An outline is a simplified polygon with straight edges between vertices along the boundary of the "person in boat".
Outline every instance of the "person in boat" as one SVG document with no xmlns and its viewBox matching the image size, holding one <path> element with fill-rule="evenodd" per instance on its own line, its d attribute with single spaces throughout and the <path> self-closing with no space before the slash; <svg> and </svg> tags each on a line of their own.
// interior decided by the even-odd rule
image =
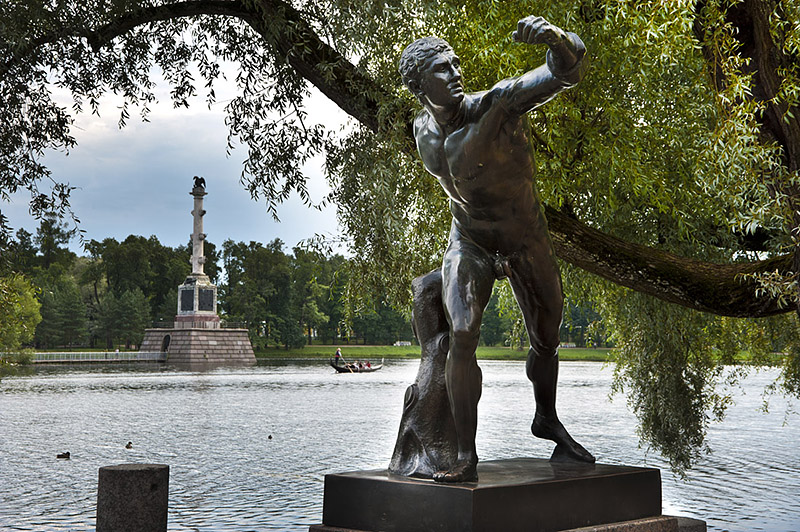
<svg viewBox="0 0 800 532">
<path fill-rule="evenodd" d="M 458 456 L 451 469 L 435 473 L 434 480 L 441 482 L 477 481 L 476 426 L 482 378 L 475 353 L 479 340 L 482 317 L 496 279 L 508 278 L 523 315 L 531 345 L 526 363 L 527 376 L 532 381 L 536 410 L 531 429 L 534 436 L 556 441 L 556 455 L 593 463 L 595 458 L 571 437 L 556 415 L 559 331 L 564 307 L 561 279 L 547 225 L 534 184 L 534 162 L 525 115 L 576 83 L 583 77 L 585 46 L 577 34 L 565 32 L 539 16 L 519 19 L 513 40 L 531 45 L 547 44 L 546 64 L 519 76 L 498 82 L 488 91 L 466 94 L 463 89 L 460 62 L 449 43 L 436 37 L 425 37 L 412 42 L 402 53 L 398 67 L 405 85 L 424 107 L 413 122 L 417 148 L 425 168 L 436 177 L 449 198 L 452 221 L 449 242 L 442 261 L 442 299 L 451 334 L 445 372 L 445 381 L 457 434 Z"/>
<path fill-rule="evenodd" d="M 341 349 L 339 348 L 337 348 L 335 355 L 335 365 L 338 366 L 339 366 L 342 360 Z"/>
</svg>

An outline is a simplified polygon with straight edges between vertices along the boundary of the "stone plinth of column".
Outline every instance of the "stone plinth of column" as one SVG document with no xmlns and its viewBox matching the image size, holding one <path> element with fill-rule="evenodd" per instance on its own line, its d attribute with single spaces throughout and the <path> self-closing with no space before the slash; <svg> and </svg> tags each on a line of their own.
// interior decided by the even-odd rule
<svg viewBox="0 0 800 532">
<path fill-rule="evenodd" d="M 160 351 L 166 353 L 166 362 L 170 364 L 249 365 L 253 365 L 257 363 L 249 337 L 249 330 L 240 328 L 221 328 L 179 327 L 171 329 L 147 329 L 140 349 L 146 352 L 156 352 Z"/>
<path fill-rule="evenodd" d="M 188 323 L 198 323 L 197 327 L 208 328 L 219 328 L 219 320 L 217 312 L 217 288 L 205 274 L 192 274 L 178 287 L 178 305 L 175 323 L 175 328 L 186 328 Z"/>
</svg>

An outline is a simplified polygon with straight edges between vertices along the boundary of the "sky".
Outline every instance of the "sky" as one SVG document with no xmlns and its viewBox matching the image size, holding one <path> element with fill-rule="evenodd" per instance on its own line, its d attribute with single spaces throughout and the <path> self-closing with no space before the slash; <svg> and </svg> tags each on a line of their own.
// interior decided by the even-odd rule
<svg viewBox="0 0 800 532">
<path fill-rule="evenodd" d="M 190 194 L 194 175 L 203 176 L 206 182 L 204 229 L 208 240 L 220 246 L 224 240 L 268 242 L 280 237 L 287 252 L 300 241 L 318 234 L 333 236 L 339 235 L 335 207 L 329 206 L 320 211 L 303 205 L 299 198 L 293 197 L 278 207 L 279 222 L 275 222 L 262 201 L 257 203 L 239 181 L 246 149 L 239 147 L 226 156 L 227 129 L 224 123 L 224 106 L 236 94 L 233 84 L 214 85 L 219 101 L 209 109 L 202 95 L 193 100 L 189 108 L 174 109 L 169 98 L 167 83 L 158 80 L 156 94 L 159 103 L 152 105 L 148 123 L 142 122 L 137 111 L 132 110 L 126 127 L 118 129 L 119 103 L 112 95 L 101 100 L 100 117 L 85 113 L 78 116 L 72 131 L 79 144 L 67 155 L 57 152 L 47 153 L 45 161 L 54 179 L 76 187 L 71 196 L 71 204 L 86 240 L 113 237 L 120 241 L 129 235 L 156 236 L 161 243 L 173 247 L 188 243 L 192 229 L 192 198 Z M 29 193 L 14 194 L 11 204 L 0 205 L 15 231 L 20 227 L 34 233 L 39 223 L 28 214 Z M 347 114 L 317 92 L 310 99 L 311 114 L 327 125 L 335 126 L 346 122 Z M 330 190 L 321 173 L 322 158 L 306 164 L 306 174 L 310 177 L 309 190 L 313 201 L 320 201 Z M 72 104 L 68 94 L 55 92 L 56 98 L 66 106 Z M 78 254 L 85 254 L 76 238 L 69 247 Z"/>
</svg>

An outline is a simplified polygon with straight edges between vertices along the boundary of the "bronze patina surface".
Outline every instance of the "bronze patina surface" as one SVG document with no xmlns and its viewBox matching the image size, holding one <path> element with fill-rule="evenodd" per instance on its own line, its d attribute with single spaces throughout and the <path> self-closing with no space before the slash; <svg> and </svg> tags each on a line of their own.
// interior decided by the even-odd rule
<svg viewBox="0 0 800 532">
<path fill-rule="evenodd" d="M 534 181 L 534 161 L 527 135 L 527 113 L 578 82 L 583 77 L 585 48 L 579 36 L 564 31 L 540 17 L 530 16 L 519 21 L 513 39 L 528 45 L 546 44 L 548 48 L 545 63 L 530 72 L 497 83 L 487 91 L 466 94 L 463 89 L 459 58 L 444 40 L 430 36 L 412 42 L 402 54 L 399 67 L 404 83 L 424 107 L 413 124 L 417 145 L 424 167 L 436 177 L 451 201 L 452 225 L 440 272 L 415 280 L 415 296 L 425 300 L 415 304 L 414 324 L 424 355 L 417 382 L 407 392 L 404 416 L 390 470 L 404 475 L 429 476 L 440 482 L 476 481 L 478 458 L 475 439 L 482 375 L 475 357 L 482 317 L 497 278 L 508 278 L 524 317 L 530 343 L 526 367 L 537 409 L 531 427 L 533 435 L 556 442 L 553 459 L 594 463 L 594 457 L 570 436 L 556 414 L 559 333 L 563 307 L 561 278 Z M 449 406 L 451 421 L 441 407 L 444 396 Z"/>
</svg>

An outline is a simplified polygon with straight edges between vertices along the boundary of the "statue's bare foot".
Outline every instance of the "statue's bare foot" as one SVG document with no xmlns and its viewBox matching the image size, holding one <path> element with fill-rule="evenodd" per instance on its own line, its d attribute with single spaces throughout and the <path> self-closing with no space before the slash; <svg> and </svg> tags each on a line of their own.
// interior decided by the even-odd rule
<svg viewBox="0 0 800 532">
<path fill-rule="evenodd" d="M 465 460 L 459 461 L 448 471 L 441 471 L 434 473 L 433 478 L 436 482 L 448 483 L 469 482 L 475 482 L 478 480 L 477 469 L 477 464 L 471 460 Z"/>
<path fill-rule="evenodd" d="M 540 438 L 554 441 L 557 445 L 556 450 L 553 454 L 552 460 L 575 460 L 590 463 L 595 463 L 595 457 L 591 454 L 571 437 L 562 424 L 557 418 L 548 419 L 536 413 L 531 429 L 533 435 Z"/>
</svg>

